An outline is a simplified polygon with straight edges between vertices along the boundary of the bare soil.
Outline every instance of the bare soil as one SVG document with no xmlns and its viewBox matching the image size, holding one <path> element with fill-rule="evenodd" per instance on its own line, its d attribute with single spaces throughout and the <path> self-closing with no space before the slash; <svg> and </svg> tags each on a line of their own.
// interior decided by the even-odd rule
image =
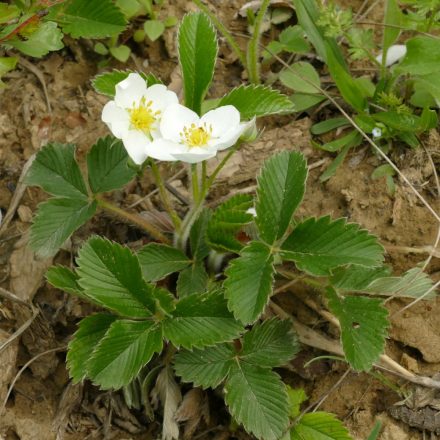
<svg viewBox="0 0 440 440">
<path fill-rule="evenodd" d="M 37 188 L 27 188 L 20 199 L 14 215 L 0 237 L 0 286 L 13 292 L 23 300 L 32 300 L 39 312 L 32 325 L 0 354 L 0 406 L 6 396 L 8 387 L 20 369 L 35 356 L 42 355 L 24 369 L 16 382 L 0 421 L 0 438 L 7 440 L 98 439 L 146 439 L 159 437 L 161 430 L 160 409 L 154 422 L 150 422 L 138 412 L 129 412 L 119 393 L 103 393 L 89 385 L 71 385 L 65 366 L 65 347 L 79 319 L 93 311 L 91 306 L 52 288 L 44 281 L 44 272 L 53 263 L 70 264 L 79 246 L 92 233 L 99 233 L 123 243 L 146 242 L 146 238 L 137 229 L 100 214 L 74 235 L 69 245 L 52 260 L 39 260 L 27 246 L 27 234 L 33 214 L 45 195 Z M 400 180 L 396 179 L 396 194 L 389 196 L 384 179 L 371 180 L 371 172 L 382 162 L 365 144 L 352 152 L 333 178 L 323 184 L 318 178 L 333 157 L 312 147 L 309 129 L 312 123 L 331 117 L 335 113 L 330 107 L 291 117 L 274 117 L 261 121 L 262 135 L 255 143 L 244 146 L 222 172 L 211 199 L 213 204 L 236 191 L 253 192 L 255 175 L 265 158 L 280 150 L 297 150 L 303 152 L 311 166 L 306 195 L 300 214 L 344 216 L 378 235 L 387 250 L 387 261 L 399 274 L 425 260 L 435 240 L 439 226 L 435 220 Z M 90 80 L 98 71 L 96 58 L 86 42 L 67 41 L 66 49 L 40 60 L 22 64 L 8 76 L 8 87 L 0 92 L 0 209 L 5 215 L 21 187 L 18 182 L 27 161 L 48 141 L 70 142 L 77 144 L 80 161 L 96 138 L 108 133 L 100 118 L 101 110 L 107 99 L 93 92 Z M 409 393 L 412 388 L 395 377 L 350 373 L 333 389 L 348 367 L 344 364 L 324 359 L 304 370 L 304 362 L 323 353 L 304 347 L 298 359 L 280 373 L 292 387 L 305 387 L 312 403 L 327 395 L 320 408 L 334 413 L 345 422 L 356 440 L 366 439 L 376 420 L 384 421 L 380 440 L 413 440 L 425 438 L 422 430 L 409 426 L 408 420 L 397 420 L 389 415 L 389 408 L 400 399 L 395 390 L 399 387 Z M 410 370 L 425 375 L 434 375 L 440 370 L 440 300 L 423 301 L 406 311 L 393 316 L 386 353 Z M 187 402 L 182 419 L 187 438 L 215 439 L 248 438 L 242 431 L 231 426 L 217 394 L 192 393 L 185 387 Z M 428 153 L 437 167 L 440 161 L 440 134 L 433 130 L 424 140 L 425 149 L 413 150 L 397 147 L 392 155 L 395 162 L 433 207 L 438 208 L 433 170 L 428 158 Z M 175 29 L 168 29 L 163 40 L 147 45 L 135 47 L 135 57 L 126 66 L 113 63 L 112 67 L 150 70 L 179 91 L 180 85 L 176 66 Z M 306 324 L 337 339 L 337 333 L 301 300 L 302 295 L 316 296 L 312 289 L 294 289 L 279 295 L 279 301 L 285 309 Z M 243 81 L 242 70 L 223 41 L 211 96 L 216 98 Z M 6 300 L 0 304 L 0 343 L 30 318 L 30 312 L 23 306 Z M 241 0 L 226 2 L 212 1 L 218 15 L 236 33 L 246 33 L 246 22 L 235 13 L 245 2 Z M 154 188 L 146 177 L 111 195 L 116 202 L 126 207 L 139 200 Z M 179 17 L 192 8 L 189 1 L 175 1 L 166 12 Z M 139 211 L 161 209 L 159 201 L 152 197 L 133 208 Z M 427 269 L 434 281 L 440 280 L 440 260 L 434 257 Z M 388 305 L 392 316 L 408 302 L 394 299 Z M 182 192 L 186 178 L 184 174 L 172 184 Z M 164 169 L 171 177 L 177 170 L 165 165 Z M 41 76 L 47 89 L 46 94 L 37 75 Z"/>
</svg>

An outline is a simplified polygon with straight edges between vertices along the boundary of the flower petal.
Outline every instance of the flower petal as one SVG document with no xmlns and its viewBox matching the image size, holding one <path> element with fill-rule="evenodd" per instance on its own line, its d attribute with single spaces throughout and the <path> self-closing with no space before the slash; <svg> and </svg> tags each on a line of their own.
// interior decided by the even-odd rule
<svg viewBox="0 0 440 440">
<path fill-rule="evenodd" d="M 109 101 L 104 107 L 102 113 L 102 121 L 105 122 L 115 137 L 122 138 L 127 132 L 129 128 L 129 116 L 127 111 L 117 106 L 114 101 Z"/>
<path fill-rule="evenodd" d="M 153 104 L 152 107 L 155 111 L 163 111 L 167 107 L 172 104 L 178 104 L 178 98 L 175 92 L 168 90 L 166 86 L 161 84 L 155 84 L 147 88 L 145 95 L 144 95 L 147 101 L 152 101 Z"/>
<path fill-rule="evenodd" d="M 127 78 L 120 82 L 116 86 L 116 91 L 114 100 L 117 106 L 124 108 L 131 108 L 134 103 L 138 104 L 141 98 L 145 95 L 147 91 L 147 87 L 146 82 L 139 74 L 135 73 L 130 73 Z"/>
<path fill-rule="evenodd" d="M 201 162 L 216 156 L 217 152 L 215 148 L 200 148 L 194 147 L 192 148 L 185 148 L 181 152 L 177 153 L 173 153 L 174 159 L 178 160 L 192 164 Z"/>
<path fill-rule="evenodd" d="M 406 45 L 393 45 L 389 47 L 389 48 L 386 55 L 386 59 L 385 63 L 386 67 L 390 66 L 405 56 L 407 51 Z M 376 60 L 380 63 L 382 63 L 383 55 L 383 53 L 380 53 L 376 58 Z"/>
<path fill-rule="evenodd" d="M 212 143 L 214 143 L 216 148 L 220 151 L 230 147 L 234 145 L 238 140 L 243 133 L 248 127 L 248 123 L 243 123 L 229 130 L 222 136 L 217 139 L 213 139 Z"/>
<path fill-rule="evenodd" d="M 148 144 L 151 142 L 147 136 L 141 131 L 137 130 L 129 130 L 122 139 L 124 145 L 129 155 L 134 162 L 139 165 L 143 163 L 148 156 L 147 149 Z"/>
<path fill-rule="evenodd" d="M 177 154 L 183 150 L 183 146 L 179 144 L 165 139 L 161 138 L 155 140 L 147 145 L 147 154 L 155 159 L 163 161 L 174 161 L 178 160 L 172 155 L 175 153 Z"/>
<path fill-rule="evenodd" d="M 181 139 L 180 134 L 185 126 L 190 126 L 192 123 L 199 124 L 199 118 L 197 114 L 183 105 L 177 104 L 173 104 L 168 106 L 163 113 L 160 128 L 161 133 L 164 138 L 179 143 Z"/>
<path fill-rule="evenodd" d="M 239 125 L 240 121 L 240 113 L 234 106 L 230 105 L 226 105 L 210 111 L 203 115 L 200 122 L 210 124 L 212 128 L 212 137 L 220 137 L 228 131 L 234 129 Z"/>
</svg>

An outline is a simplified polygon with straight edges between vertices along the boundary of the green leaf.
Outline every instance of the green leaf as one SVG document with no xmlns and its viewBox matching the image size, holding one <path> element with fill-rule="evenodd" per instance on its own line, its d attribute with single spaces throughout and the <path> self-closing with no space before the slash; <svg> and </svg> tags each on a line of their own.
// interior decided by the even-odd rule
<svg viewBox="0 0 440 440">
<path fill-rule="evenodd" d="M 396 41 L 399 36 L 401 31 L 400 27 L 402 26 L 402 13 L 396 0 L 386 0 L 384 19 L 383 42 L 382 46 L 383 56 L 382 54 L 384 64 L 386 59 L 386 54 L 391 45 Z"/>
<path fill-rule="evenodd" d="M 379 358 L 384 350 L 388 326 L 389 328 L 388 312 L 383 306 L 381 300 L 357 296 L 359 297 L 350 296 L 343 298 L 339 298 L 333 289 L 328 289 L 329 303 L 330 309 L 339 320 L 341 327 L 341 336 L 342 344 L 346 359 L 354 370 L 359 371 L 368 371 Z"/>
<path fill-rule="evenodd" d="M 338 289 L 346 291 L 362 291 L 368 287 L 374 280 L 381 278 L 388 277 L 391 273 L 391 269 L 385 266 L 379 267 L 368 267 L 353 265 L 346 267 L 341 267 L 334 270 L 330 280 L 332 286 Z"/>
<path fill-rule="evenodd" d="M 111 0 L 100 0 L 99 2 L 86 0 L 73 0 L 52 7 L 49 18 L 60 23 L 64 32 L 69 34 L 74 38 L 101 38 L 113 36 L 118 34 L 124 30 L 126 26 L 126 21 L 124 16 Z"/>
<path fill-rule="evenodd" d="M 55 22 L 47 21 L 40 24 L 35 32 L 32 33 L 24 40 L 19 39 L 18 37 L 7 41 L 7 44 L 10 45 L 19 50 L 24 54 L 34 57 L 41 57 L 52 51 L 61 50 L 64 46 L 62 41 L 63 35 Z"/>
<path fill-rule="evenodd" d="M 389 127 L 399 131 L 405 131 L 413 132 L 417 131 L 420 124 L 420 119 L 418 116 L 410 114 L 404 114 L 393 111 L 389 111 L 385 112 L 379 112 L 372 115 L 375 120 L 381 122 Z"/>
<path fill-rule="evenodd" d="M 238 337 L 244 329 L 234 318 L 227 308 L 227 304 L 222 291 L 200 295 L 192 295 L 182 299 L 178 302 L 175 309 L 172 313 L 172 317 L 167 318 L 163 323 L 164 336 L 168 339 L 177 347 L 183 346 L 188 349 L 195 347 L 201 347 L 218 343 L 230 341 Z"/>
<path fill-rule="evenodd" d="M 1 3 L 0 4 L 0 24 L 6 23 L 11 20 L 17 18 L 20 14 L 20 9 L 16 6 L 11 4 Z"/>
<path fill-rule="evenodd" d="M 322 95 L 307 94 L 295 93 L 289 98 L 294 106 L 294 110 L 298 113 L 308 109 L 318 104 L 326 99 L 326 97 Z"/>
<path fill-rule="evenodd" d="M 287 389 L 289 404 L 289 414 L 291 418 L 295 418 L 300 415 L 301 407 L 302 403 L 308 400 L 307 396 L 303 388 L 294 389 L 287 385 Z"/>
<path fill-rule="evenodd" d="M 137 15 L 140 15 L 143 11 L 142 5 L 136 0 L 116 0 L 115 4 L 121 11 L 127 19 L 133 18 Z"/>
<path fill-rule="evenodd" d="M 218 206 L 209 220 L 207 231 L 207 239 L 211 247 L 220 252 L 230 251 L 239 253 L 243 246 L 241 242 L 237 240 L 236 235 L 244 225 L 250 223 L 253 219 L 252 214 L 247 213 L 247 210 L 253 206 L 253 197 L 249 195 L 241 194 L 234 195 L 226 202 Z"/>
<path fill-rule="evenodd" d="M 343 162 L 349 151 L 352 147 L 351 143 L 347 143 L 342 149 L 337 156 L 321 175 L 319 181 L 324 182 L 331 178 L 336 172 L 339 167 Z"/>
<path fill-rule="evenodd" d="M 132 180 L 136 173 L 134 169 L 128 167 L 127 163 L 128 155 L 121 141 L 115 139 L 109 136 L 98 140 L 92 147 L 87 156 L 88 177 L 90 188 L 94 194 L 121 188 L 131 180 Z"/>
<path fill-rule="evenodd" d="M 155 243 L 149 243 L 140 250 L 137 254 L 142 271 L 145 280 L 150 281 L 156 281 L 161 279 L 172 273 L 180 271 L 188 266 L 191 262 L 184 253 L 177 249 L 166 245 Z"/>
<path fill-rule="evenodd" d="M 336 117 L 338 118 L 334 118 L 322 121 L 313 125 L 310 130 L 312 134 L 317 135 L 323 134 L 328 132 L 334 129 L 345 126 L 348 126 L 349 124 L 348 120 L 344 117 Z"/>
<path fill-rule="evenodd" d="M 373 180 L 381 178 L 387 176 L 393 176 L 397 173 L 396 172 L 393 167 L 392 167 L 388 164 L 384 164 L 378 167 L 372 172 L 371 177 Z"/>
<path fill-rule="evenodd" d="M 209 254 L 210 250 L 207 244 L 206 239 L 206 233 L 211 214 L 211 213 L 208 209 L 204 209 L 201 213 L 197 219 L 192 226 L 190 232 L 190 242 L 191 252 L 194 259 L 200 261 L 204 259 Z"/>
<path fill-rule="evenodd" d="M 44 146 L 38 153 L 26 177 L 26 184 L 29 185 L 39 186 L 49 193 L 55 196 L 82 199 L 87 199 L 87 191 L 85 183 L 78 165 L 74 156 L 75 146 L 71 144 L 66 144 L 52 143 Z"/>
<path fill-rule="evenodd" d="M 301 202 L 304 195 L 307 176 L 308 171 L 305 159 L 301 153 L 284 151 L 266 160 L 262 168 L 261 173 L 257 180 L 256 223 L 260 233 L 261 238 L 270 244 L 283 237 L 292 219 L 293 214 Z"/>
<path fill-rule="evenodd" d="M 438 73 L 440 62 L 440 46 L 435 38 L 424 36 L 419 36 L 408 40 L 406 43 L 407 51 L 406 55 L 397 67 L 398 73 L 408 73 L 414 75 L 425 75 L 433 73 Z"/>
<path fill-rule="evenodd" d="M 251 331 L 247 332 L 243 338 L 243 347 L 239 356 L 241 361 L 263 367 L 278 367 L 287 364 L 295 355 L 299 350 L 299 344 L 295 335 L 292 329 L 292 325 L 290 321 L 282 321 L 275 318 L 264 321 L 263 323 L 254 326 Z"/>
<path fill-rule="evenodd" d="M 226 290 L 225 294 L 228 300 L 229 309 L 234 313 L 234 316 L 245 324 L 254 323 L 263 312 L 272 292 L 273 279 L 274 275 L 273 256 L 269 247 L 259 242 L 251 242 L 242 251 L 241 255 L 230 263 L 225 272 L 227 278 L 224 284 Z"/>
<path fill-rule="evenodd" d="M 73 199 L 62 198 L 58 199 L 52 199 L 40 204 L 31 229 L 30 244 L 39 256 L 44 257 L 54 256 L 75 230 L 76 230 L 92 217 L 96 211 L 97 205 L 95 201 L 90 203 L 86 200 L 82 199 Z"/>
<path fill-rule="evenodd" d="M 314 143 L 314 147 L 315 146 L 320 149 L 331 152 L 335 152 L 340 150 L 347 146 L 350 148 L 359 145 L 362 141 L 362 135 L 356 130 L 354 130 L 339 138 L 325 144 L 319 145 L 321 144 Z"/>
<path fill-rule="evenodd" d="M 310 46 L 308 42 L 304 39 L 305 33 L 302 27 L 298 25 L 290 26 L 286 28 L 280 33 L 279 38 L 279 42 L 284 46 L 284 50 L 291 52 L 300 53 L 308 52 L 310 50 Z"/>
<path fill-rule="evenodd" d="M 230 344 L 221 344 L 209 347 L 203 349 L 183 350 L 176 354 L 174 367 L 177 375 L 181 377 L 184 382 L 192 382 L 196 388 L 199 386 L 205 389 L 210 387 L 215 388 L 225 379 L 232 365 L 234 356 L 234 352 Z"/>
<path fill-rule="evenodd" d="M 155 310 L 155 306 L 153 294 L 153 287 L 148 285 L 142 277 L 141 269 L 137 257 L 127 248 L 95 235 L 89 239 L 80 250 L 77 260 L 78 267 L 77 272 L 80 278 L 78 283 L 84 290 L 86 295 L 103 306 L 124 316 L 140 318 L 151 316 Z"/>
<path fill-rule="evenodd" d="M 287 395 L 285 387 L 277 374 L 268 369 L 248 364 L 234 364 L 225 386 L 225 400 L 232 415 L 237 422 L 242 424 L 246 430 L 254 435 L 259 439 L 270 440 L 278 440 L 287 428 L 289 420 L 288 416 L 289 412 Z"/>
<path fill-rule="evenodd" d="M 331 220 L 329 216 L 316 218 L 310 218 L 297 225 L 293 231 L 282 245 L 281 256 L 285 259 L 295 262 L 299 269 L 317 276 L 326 276 L 331 274 L 332 269 L 349 264 L 357 264 L 368 267 L 373 267 L 381 265 L 383 258 L 383 248 L 378 242 L 377 238 L 353 223 L 347 223 L 345 219 Z"/>
<path fill-rule="evenodd" d="M 146 34 L 151 41 L 154 41 L 158 39 L 163 33 L 165 29 L 165 26 L 163 22 L 159 20 L 147 20 L 144 24 L 144 30 Z"/>
<path fill-rule="evenodd" d="M 296 110 L 293 105 L 291 100 L 287 96 L 282 94 L 278 91 L 262 85 L 241 85 L 231 91 L 220 100 L 218 106 L 231 105 L 237 108 L 240 113 L 242 119 L 246 120 L 255 117 L 286 113 L 291 113 Z"/>
<path fill-rule="evenodd" d="M 426 295 L 433 285 L 431 278 L 419 268 L 416 267 L 409 270 L 400 277 L 385 277 L 374 279 L 364 288 L 361 290 L 367 293 L 385 296 L 407 297 L 412 298 L 418 298 L 422 296 L 426 299 L 431 299 L 437 296 L 435 290 Z"/>
<path fill-rule="evenodd" d="M 122 45 L 117 46 L 113 46 L 109 48 L 110 53 L 114 58 L 122 63 L 126 63 L 130 57 L 131 51 L 130 47 L 122 44 Z"/>
<path fill-rule="evenodd" d="M 316 25 L 321 12 L 320 5 L 314 0 L 292 0 L 295 10 L 297 16 L 298 22 L 304 30 L 308 38 L 315 48 L 317 53 L 321 59 L 327 62 L 328 50 L 330 49 L 335 57 L 342 66 L 345 66 L 344 56 L 335 39 L 326 37 L 324 35 L 324 31 Z"/>
<path fill-rule="evenodd" d="M 115 86 L 120 82 L 127 78 L 129 74 L 134 72 L 127 70 L 123 71 L 119 70 L 112 70 L 112 71 L 103 73 L 98 75 L 92 80 L 92 84 L 95 90 L 99 93 L 108 96 L 112 98 L 115 96 Z M 160 80 L 152 74 L 145 74 L 141 72 L 139 74 L 144 78 L 148 86 L 156 84 L 161 84 Z"/>
<path fill-rule="evenodd" d="M 0 89 L 4 87 L 5 87 L 5 83 L 1 80 L 2 76 L 6 74 L 8 72 L 14 69 L 18 61 L 18 57 L 0 57 Z"/>
<path fill-rule="evenodd" d="M 82 289 L 78 283 L 79 277 L 75 272 L 64 266 L 53 266 L 48 269 L 45 275 L 48 282 L 55 287 L 66 292 L 71 293 L 76 295 L 79 294 L 83 296 L 81 293 Z"/>
<path fill-rule="evenodd" d="M 322 412 L 306 413 L 292 429 L 290 435 L 290 440 L 353 440 L 349 433 L 340 420 L 337 419 L 333 414 Z"/>
<path fill-rule="evenodd" d="M 181 298 L 192 295 L 206 292 L 207 284 L 209 278 L 204 265 L 203 261 L 197 261 L 187 267 L 180 272 L 177 282 L 176 290 L 179 297 Z"/>
<path fill-rule="evenodd" d="M 382 427 L 382 423 L 381 421 L 377 421 L 374 426 L 372 430 L 367 439 L 368 440 L 377 440 L 379 436 Z"/>
<path fill-rule="evenodd" d="M 87 375 L 92 381 L 103 389 L 118 389 L 129 384 L 139 373 L 142 367 L 146 365 L 155 353 L 159 353 L 162 349 L 162 334 L 161 329 L 158 324 L 150 321 L 142 321 L 116 320 L 111 326 L 94 350 L 87 363 Z"/>
<path fill-rule="evenodd" d="M 309 63 L 301 61 L 293 64 L 288 68 L 282 70 L 279 77 L 282 84 L 291 89 L 301 93 L 320 94 L 320 78 L 315 68 Z"/>
<path fill-rule="evenodd" d="M 178 36 L 178 45 L 180 62 L 182 70 L 185 101 L 185 105 L 200 115 L 202 102 L 206 94 L 213 77 L 218 48 L 216 33 L 208 16 L 200 12 L 185 15 L 180 26 Z"/>
<path fill-rule="evenodd" d="M 364 113 L 367 107 L 367 103 L 364 97 L 363 91 L 359 84 L 355 81 L 346 69 L 335 57 L 331 49 L 327 45 L 327 59 L 329 71 L 337 87 L 345 101 L 360 113 Z"/>
<path fill-rule="evenodd" d="M 115 315 L 104 314 L 100 313 L 86 317 L 79 323 L 79 328 L 74 335 L 68 346 L 67 361 L 67 366 L 69 371 L 69 375 L 73 380 L 74 383 L 80 382 L 88 376 L 88 372 L 87 368 L 88 362 L 93 351 L 97 345 L 105 335 L 110 327 L 116 319 Z"/>
</svg>

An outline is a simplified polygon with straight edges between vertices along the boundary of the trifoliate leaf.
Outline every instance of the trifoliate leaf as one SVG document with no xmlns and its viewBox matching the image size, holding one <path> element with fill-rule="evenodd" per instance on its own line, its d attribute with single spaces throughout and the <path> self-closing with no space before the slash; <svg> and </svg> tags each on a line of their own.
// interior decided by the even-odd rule
<svg viewBox="0 0 440 440">
<path fill-rule="evenodd" d="M 105 72 L 94 77 L 92 84 L 95 90 L 99 93 L 108 96 L 112 98 L 115 96 L 115 86 L 120 82 L 127 78 L 129 74 L 134 72 L 127 70 L 123 71 L 119 70 L 113 70 L 109 72 Z M 148 87 L 155 84 L 161 84 L 160 80 L 152 74 L 145 74 L 141 72 L 139 74 L 144 78 L 146 82 Z"/>
<path fill-rule="evenodd" d="M 285 95 L 274 89 L 260 85 L 241 85 L 231 91 L 220 100 L 218 106 L 232 105 L 238 109 L 242 119 L 247 120 L 256 117 L 285 113 L 290 113 L 296 110 L 290 99 Z"/>
<path fill-rule="evenodd" d="M 74 38 L 103 38 L 118 34 L 124 30 L 126 25 L 126 21 L 124 15 L 114 4 L 111 0 L 90 1 L 88 0 L 71 0 L 71 1 L 51 7 L 48 18 L 57 22 L 61 25 L 64 32 L 69 34 Z"/>
<path fill-rule="evenodd" d="M 185 105 L 200 115 L 202 102 L 211 83 L 213 77 L 218 48 L 216 32 L 209 18 L 206 14 L 199 12 L 186 14 L 180 25 L 178 36 L 178 46 L 180 62 L 182 71 Z"/>
<path fill-rule="evenodd" d="M 44 146 L 38 153 L 26 177 L 26 184 L 30 185 L 39 186 L 49 193 L 55 196 L 81 199 L 87 199 L 87 191 L 85 183 L 74 155 L 75 151 L 75 146 L 71 144 L 66 144 L 52 143 Z"/>
<path fill-rule="evenodd" d="M 77 272 L 80 278 L 78 284 L 84 289 L 85 294 L 105 307 L 124 316 L 141 318 L 151 316 L 155 309 L 153 293 L 154 288 L 146 283 L 142 277 L 141 269 L 137 257 L 127 248 L 103 238 L 95 236 L 87 241 L 80 250 L 77 260 L 78 267 Z"/>
<path fill-rule="evenodd" d="M 280 81 L 287 87 L 301 93 L 320 94 L 320 77 L 316 70 L 310 63 L 304 62 L 298 62 L 293 64 L 288 68 L 283 70 L 280 74 Z"/>
<path fill-rule="evenodd" d="M 340 420 L 337 419 L 333 414 L 322 412 L 316 412 L 314 413 L 309 413 L 304 415 L 300 420 L 292 429 L 290 435 L 290 440 L 353 440 L 349 433 Z"/>
<path fill-rule="evenodd" d="M 183 252 L 173 247 L 156 243 L 149 243 L 138 251 L 137 255 L 141 266 L 144 278 L 148 281 L 156 281 L 161 279 L 172 273 L 180 271 L 188 266 L 191 262 Z"/>
<path fill-rule="evenodd" d="M 115 139 L 109 136 L 98 140 L 92 147 L 87 156 L 88 177 L 91 190 L 95 194 L 109 191 L 121 188 L 126 184 L 134 177 L 136 173 L 134 169 L 128 167 L 127 163 L 128 155 L 121 141 Z"/>
<path fill-rule="evenodd" d="M 225 294 L 228 300 L 228 307 L 234 314 L 234 316 L 245 324 L 253 323 L 263 312 L 272 292 L 273 277 L 274 277 L 273 257 L 269 247 L 259 242 L 252 242 L 242 250 L 241 255 L 230 263 L 229 267 L 225 271 L 227 278 L 224 284 L 226 290 Z"/>
<path fill-rule="evenodd" d="M 371 235 L 365 230 L 361 230 L 358 224 L 346 223 L 345 219 L 332 220 L 327 216 L 315 219 L 311 218 L 298 224 L 282 245 L 281 256 L 287 260 L 294 261 L 299 269 L 318 276 L 327 276 L 337 267 L 349 264 L 356 264 L 368 267 L 375 267 L 381 265 L 383 258 L 383 249 L 375 236 Z"/>
<path fill-rule="evenodd" d="M 301 202 L 304 195 L 308 170 L 304 157 L 301 153 L 284 151 L 266 160 L 258 178 L 256 210 L 257 214 L 256 221 L 260 234 L 261 238 L 268 243 L 272 244 L 283 236 L 287 229 L 292 219 L 293 214 Z"/>
<path fill-rule="evenodd" d="M 67 365 L 70 377 L 73 379 L 74 383 L 78 382 L 84 379 L 88 376 L 87 364 L 94 349 L 104 336 L 110 327 L 117 318 L 113 315 L 105 314 L 100 313 L 86 317 L 79 323 L 79 328 L 69 343 L 67 357 Z"/>
<path fill-rule="evenodd" d="M 24 54 L 34 57 L 41 57 L 52 51 L 61 50 L 64 46 L 62 41 L 63 35 L 56 23 L 49 21 L 39 24 L 36 31 L 28 35 L 25 40 L 23 40 L 16 38 L 7 41 L 7 44 L 12 46 L 19 50 Z"/>
<path fill-rule="evenodd" d="M 75 272 L 64 266 L 53 266 L 48 269 L 45 275 L 48 282 L 53 286 L 59 289 L 69 293 L 83 295 L 81 286 L 78 284 L 79 276 Z"/>
<path fill-rule="evenodd" d="M 278 375 L 270 370 L 253 365 L 243 363 L 238 365 L 234 364 L 225 385 L 225 400 L 231 414 L 237 422 L 242 424 L 246 430 L 254 435 L 259 439 L 270 440 L 278 440 L 287 428 L 289 411 L 287 393 L 284 385 Z"/>
<path fill-rule="evenodd" d="M 195 262 L 181 271 L 178 278 L 176 287 L 177 295 L 181 298 L 192 295 L 206 292 L 207 285 L 209 277 L 206 271 L 203 261 L 195 261 Z"/>
<path fill-rule="evenodd" d="M 221 291 L 199 295 L 192 295 L 182 299 L 177 304 L 175 310 L 171 313 L 172 317 L 167 318 L 163 323 L 164 336 L 172 342 L 177 347 L 182 346 L 189 349 L 193 347 L 201 347 L 218 343 L 230 341 L 239 336 L 242 332 L 243 328 L 234 318 L 231 312 L 228 310 L 226 301 Z"/>
<path fill-rule="evenodd" d="M 330 280 L 332 286 L 340 290 L 347 291 L 362 291 L 368 287 L 374 280 L 387 277 L 391 274 L 391 270 L 388 266 L 378 267 L 369 267 L 353 265 L 346 267 L 341 267 L 334 270 Z"/>
<path fill-rule="evenodd" d="M 387 311 L 383 306 L 381 300 L 357 296 L 359 297 L 350 296 L 343 298 L 339 298 L 333 289 L 328 289 L 329 303 L 330 309 L 339 320 L 341 325 L 341 336 L 342 344 L 346 359 L 355 370 L 360 371 L 367 371 L 371 369 L 373 364 L 383 352 L 389 324 Z"/>
<path fill-rule="evenodd" d="M 299 351 L 299 345 L 297 338 L 292 329 L 292 325 L 290 321 L 281 321 L 275 318 L 267 320 L 260 324 L 255 325 L 252 330 L 246 333 L 243 338 L 243 347 L 239 356 L 241 361 L 264 367 L 275 367 L 284 365 L 293 358 L 295 354 Z"/>
<path fill-rule="evenodd" d="M 226 202 L 218 206 L 209 220 L 207 231 L 207 239 L 211 247 L 221 252 L 229 251 L 238 252 L 242 249 L 243 245 L 235 236 L 243 226 L 249 223 L 253 220 L 253 216 L 246 211 L 253 206 L 253 196 L 243 194 L 239 194 L 232 197 Z"/>
<path fill-rule="evenodd" d="M 70 236 L 76 230 L 92 217 L 96 211 L 97 206 L 96 202 L 89 203 L 87 200 L 81 199 L 59 198 L 61 199 L 52 199 L 40 204 L 31 229 L 30 240 L 30 244 L 37 254 L 43 257 L 54 256 Z"/>
<path fill-rule="evenodd" d="M 159 325 L 151 321 L 142 321 L 116 320 L 111 326 L 94 350 L 87 364 L 87 375 L 92 381 L 103 389 L 118 389 L 130 383 L 139 373 L 142 367 L 148 363 L 154 354 L 162 351 L 162 333 Z"/>
<path fill-rule="evenodd" d="M 221 344 L 210 347 L 202 349 L 186 350 L 179 351 L 175 357 L 175 370 L 177 375 L 181 377 L 184 382 L 192 382 L 195 386 L 199 386 L 205 389 L 209 387 L 214 388 L 218 386 L 226 377 L 232 365 L 234 356 L 234 352 L 230 344 Z"/>
</svg>

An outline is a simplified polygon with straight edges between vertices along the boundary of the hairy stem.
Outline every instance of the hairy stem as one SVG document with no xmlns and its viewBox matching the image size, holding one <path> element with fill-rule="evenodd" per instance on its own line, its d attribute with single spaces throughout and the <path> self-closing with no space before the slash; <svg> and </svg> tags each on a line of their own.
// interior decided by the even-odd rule
<svg viewBox="0 0 440 440">
<path fill-rule="evenodd" d="M 130 213 L 124 210 L 101 198 L 96 199 L 99 207 L 112 213 L 115 214 L 122 219 L 137 226 L 141 229 L 147 232 L 155 239 L 163 243 L 170 243 L 169 239 L 160 231 L 155 227 L 140 216 L 135 214 Z"/>
<path fill-rule="evenodd" d="M 229 31 L 219 19 L 209 9 L 201 0 L 192 0 L 199 8 L 202 11 L 208 15 L 212 22 L 225 39 L 234 53 L 236 54 L 240 61 L 243 66 L 246 67 L 246 57 L 244 53 L 240 48 L 237 42 Z"/>
<path fill-rule="evenodd" d="M 181 220 L 177 213 L 174 209 L 171 202 L 159 169 L 155 161 L 151 160 L 150 164 L 152 170 L 162 203 L 163 203 L 166 210 L 170 216 L 176 230 L 179 230 L 181 226 Z"/>
<path fill-rule="evenodd" d="M 263 0 L 259 11 L 256 17 L 254 25 L 254 30 L 253 35 L 250 41 L 248 46 L 247 59 L 247 68 L 250 82 L 256 84 L 260 84 L 260 72 L 259 53 L 259 49 L 261 26 L 265 15 L 270 4 L 270 0 Z"/>
</svg>

